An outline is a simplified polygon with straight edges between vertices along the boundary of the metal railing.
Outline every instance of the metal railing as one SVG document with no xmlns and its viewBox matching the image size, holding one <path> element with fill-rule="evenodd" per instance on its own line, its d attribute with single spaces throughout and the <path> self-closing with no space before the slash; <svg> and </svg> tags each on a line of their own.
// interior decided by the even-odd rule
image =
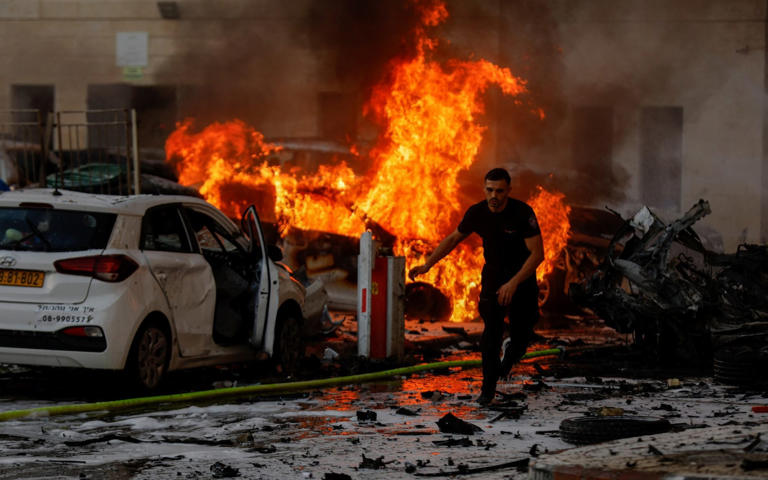
<svg viewBox="0 0 768 480">
<path fill-rule="evenodd" d="M 45 175 L 45 162 L 41 160 L 47 157 L 47 147 L 50 143 L 49 132 L 46 127 L 46 120 L 38 110 L 11 110 L 0 112 L 0 178 L 10 185 L 24 186 L 31 183 L 39 183 L 44 181 Z"/>
<path fill-rule="evenodd" d="M 13 110 L 0 112 L 0 178 L 13 187 L 50 187 L 106 194 L 128 195 L 140 193 L 140 176 L 136 127 L 136 112 L 131 109 L 109 110 L 61 111 L 44 113 L 36 110 Z"/>
</svg>

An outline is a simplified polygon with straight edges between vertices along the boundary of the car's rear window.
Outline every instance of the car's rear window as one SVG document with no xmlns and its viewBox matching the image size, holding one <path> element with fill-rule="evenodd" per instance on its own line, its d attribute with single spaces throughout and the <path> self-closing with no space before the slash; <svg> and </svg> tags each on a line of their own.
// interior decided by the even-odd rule
<svg viewBox="0 0 768 480">
<path fill-rule="evenodd" d="M 43 208 L 0 208 L 0 249 L 34 251 L 74 251 L 106 248 L 117 214 Z"/>
</svg>

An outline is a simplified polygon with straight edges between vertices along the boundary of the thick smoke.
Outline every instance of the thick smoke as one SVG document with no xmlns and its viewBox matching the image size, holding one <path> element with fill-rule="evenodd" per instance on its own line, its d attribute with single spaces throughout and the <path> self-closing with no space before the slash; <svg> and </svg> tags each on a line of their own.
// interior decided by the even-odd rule
<svg viewBox="0 0 768 480">
<path fill-rule="evenodd" d="M 219 7 L 202 5 L 193 14 L 203 20 L 198 22 L 180 22 L 178 27 L 189 40 L 178 44 L 180 51 L 155 74 L 162 81 L 191 85 L 179 91 L 179 117 L 194 117 L 199 125 L 236 118 L 242 119 L 270 137 L 295 137 L 318 136 L 355 142 L 366 125 L 358 126 L 364 104 L 373 86 L 386 78 L 389 63 L 398 58 L 408 58 L 415 53 L 412 31 L 420 22 L 416 2 L 409 0 L 377 1 L 343 0 L 308 0 L 304 2 L 267 2 L 268 8 L 245 8 L 236 20 L 222 17 Z M 376 134 L 368 124 L 368 141 Z"/>
<path fill-rule="evenodd" d="M 333 73 L 343 88 L 359 92 L 365 100 L 373 87 L 387 76 L 389 63 L 397 59 L 411 58 L 416 52 L 412 32 L 420 23 L 415 1 L 407 0 L 377 1 L 343 0 L 312 0 L 306 20 L 299 24 L 300 32 L 308 36 L 311 43 L 317 50 L 323 62 Z"/>
<path fill-rule="evenodd" d="M 627 10 L 626 2 L 601 2 L 598 13 L 590 2 L 552 2 L 544 0 L 448 0 L 449 20 L 438 29 L 440 42 L 439 58 L 488 59 L 527 80 L 528 96 L 523 99 L 505 97 L 492 88 L 487 94 L 488 108 L 483 122 L 490 126 L 482 155 L 486 155 L 463 181 L 472 186 L 492 164 L 508 166 L 516 178 L 518 195 L 524 198 L 537 183 L 563 191 L 571 202 L 598 205 L 617 202 L 632 196 L 630 176 L 616 160 L 622 153 L 639 147 L 627 140 L 638 127 L 635 113 L 645 106 L 656 106 L 659 98 L 668 98 L 666 81 L 674 81 L 675 72 L 684 69 L 685 47 L 677 45 L 667 53 L 664 47 L 679 37 L 661 22 L 623 22 L 627 19 L 642 18 L 642 12 Z M 158 74 L 159 80 L 196 86 L 179 92 L 179 117 L 194 116 L 202 123 L 239 117 L 268 136 L 331 136 L 324 127 L 335 122 L 343 124 L 343 137 L 354 142 L 374 140 L 377 131 L 360 116 L 371 87 L 385 80 L 391 60 L 413 55 L 412 30 L 420 24 L 415 0 L 307 0 L 303 2 L 268 2 L 275 15 L 244 12 L 239 20 L 223 19 L 218 27 L 207 22 L 179 22 L 189 40 Z M 338 108 L 319 106 L 318 93 L 338 94 Z M 216 17 L 218 6 L 202 6 L 212 11 L 198 13 L 201 18 Z M 701 79 L 710 88 L 724 79 Z M 546 114 L 543 120 L 532 112 L 539 108 Z"/>
<path fill-rule="evenodd" d="M 306 61 L 309 39 L 296 35 L 295 26 L 306 19 L 306 11 L 297 9 L 292 2 L 269 2 L 267 10 L 261 2 L 246 3 L 238 13 L 227 12 L 216 2 L 205 2 L 198 5 L 196 10 L 182 10 L 182 17 L 188 20 L 177 23 L 177 36 L 185 40 L 176 42 L 173 48 L 177 50 L 156 73 L 159 82 L 179 84 L 177 118 L 194 117 L 199 127 L 215 121 L 227 121 L 237 117 L 268 135 L 301 135 L 310 129 L 305 126 L 316 113 L 312 106 L 297 97 L 294 104 L 284 100 L 296 97 L 293 92 L 303 90 L 314 78 L 315 66 Z M 285 132 L 285 124 L 296 127 Z"/>
<path fill-rule="evenodd" d="M 607 169 L 625 133 L 625 126 L 617 124 L 610 114 L 596 110 L 578 111 L 602 120 L 603 126 L 574 122 L 575 113 L 580 106 L 613 107 L 617 101 L 626 101 L 627 93 L 597 85 L 579 87 L 577 94 L 571 90 L 573 84 L 579 82 L 573 78 L 566 79 L 566 67 L 560 20 L 552 10 L 552 2 L 541 0 L 522 0 L 505 2 L 475 2 L 474 9 L 462 8 L 467 18 L 453 18 L 453 24 L 479 23 L 483 21 L 495 29 L 497 43 L 488 45 L 488 51 L 475 51 L 476 55 L 492 59 L 527 81 L 528 97 L 522 102 L 490 92 L 488 116 L 495 117 L 496 163 L 508 167 L 514 177 L 513 184 L 515 195 L 527 199 L 538 185 L 562 191 L 571 203 L 597 204 L 601 202 L 623 200 L 628 183 L 628 175 L 616 164 Z M 476 181 L 486 172 L 478 167 L 471 175 Z M 545 118 L 538 118 L 532 113 L 540 108 Z"/>
</svg>

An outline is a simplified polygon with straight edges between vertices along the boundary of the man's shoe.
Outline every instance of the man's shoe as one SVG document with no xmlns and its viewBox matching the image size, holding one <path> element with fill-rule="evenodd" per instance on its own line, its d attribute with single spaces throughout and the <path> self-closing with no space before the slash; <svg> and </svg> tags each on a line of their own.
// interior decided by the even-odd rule
<svg viewBox="0 0 768 480">
<path fill-rule="evenodd" d="M 482 393 L 476 400 L 476 401 L 479 405 L 484 406 L 488 405 L 494 400 L 495 394 L 496 393 L 492 394 Z"/>
</svg>

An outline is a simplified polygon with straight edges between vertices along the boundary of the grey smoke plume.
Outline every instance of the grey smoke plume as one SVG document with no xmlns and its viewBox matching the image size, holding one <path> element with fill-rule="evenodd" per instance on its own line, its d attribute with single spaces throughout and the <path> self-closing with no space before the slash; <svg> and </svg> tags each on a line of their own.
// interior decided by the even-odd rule
<svg viewBox="0 0 768 480">
<path fill-rule="evenodd" d="M 593 2 L 554 2 L 543 0 L 447 0 L 450 17 L 438 30 L 442 39 L 437 58 L 488 59 L 526 79 L 530 94 L 524 99 L 506 98 L 491 88 L 486 116 L 493 160 L 479 163 L 465 178 L 468 184 L 482 177 L 490 163 L 510 166 L 522 190 L 533 188 L 537 182 L 563 191 L 572 202 L 599 205 L 623 200 L 630 184 L 629 174 L 613 159 L 626 148 L 638 148 L 627 144 L 628 133 L 637 131 L 636 119 L 626 113 L 651 105 L 668 87 L 667 82 L 681 83 L 674 73 L 684 68 L 686 46 L 665 49 L 676 40 L 674 33 L 660 21 L 629 22 L 625 19 L 644 18 L 641 11 L 628 11 L 627 2 L 601 2 L 597 12 Z M 414 54 L 409 33 L 419 22 L 414 0 L 307 0 L 303 2 L 252 2 L 255 6 L 217 24 L 179 22 L 188 40 L 157 75 L 171 83 L 189 83 L 196 88 L 180 91 L 179 116 L 196 116 L 202 123 L 239 117 L 269 136 L 322 136 L 322 125 L 318 125 L 318 92 L 336 92 L 346 97 L 344 107 L 358 116 L 372 86 L 386 79 L 390 60 Z M 199 18 L 216 17 L 218 7 L 204 3 Z M 711 88 L 724 79 L 711 77 L 702 81 Z M 547 117 L 540 121 L 531 109 L 541 108 Z M 602 118 L 609 126 L 607 132 L 594 122 Z M 607 118 L 598 109 L 610 109 Z"/>
</svg>

